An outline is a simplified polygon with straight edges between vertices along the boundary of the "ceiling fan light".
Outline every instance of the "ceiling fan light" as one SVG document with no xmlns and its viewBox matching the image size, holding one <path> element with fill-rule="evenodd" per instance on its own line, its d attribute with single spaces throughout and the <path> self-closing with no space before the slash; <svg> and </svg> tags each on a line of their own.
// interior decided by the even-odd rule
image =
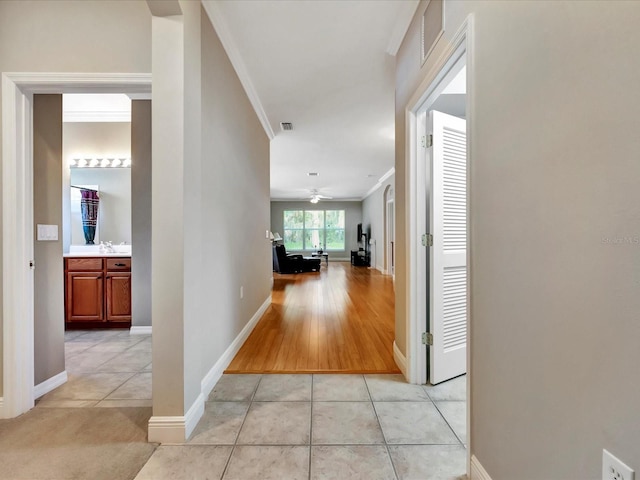
<svg viewBox="0 0 640 480">
<path fill-rule="evenodd" d="M 310 201 L 311 203 L 316 204 L 319 202 L 319 197 L 315 196 L 310 199 Z"/>
</svg>

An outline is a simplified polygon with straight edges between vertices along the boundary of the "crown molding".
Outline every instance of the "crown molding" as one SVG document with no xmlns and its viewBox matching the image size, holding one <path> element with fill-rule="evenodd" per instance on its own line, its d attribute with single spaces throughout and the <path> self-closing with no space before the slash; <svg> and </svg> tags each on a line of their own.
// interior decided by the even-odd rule
<svg viewBox="0 0 640 480">
<path fill-rule="evenodd" d="M 248 97 L 269 139 L 276 138 L 261 101 L 251 79 L 235 42 L 227 25 L 217 0 L 202 0 L 202 4 L 213 26 Z"/>
<path fill-rule="evenodd" d="M 364 200 L 372 194 L 381 187 L 388 178 L 395 174 L 395 167 L 393 167 L 388 171 L 381 177 L 379 179 L 377 182 L 360 200 Z"/>
</svg>

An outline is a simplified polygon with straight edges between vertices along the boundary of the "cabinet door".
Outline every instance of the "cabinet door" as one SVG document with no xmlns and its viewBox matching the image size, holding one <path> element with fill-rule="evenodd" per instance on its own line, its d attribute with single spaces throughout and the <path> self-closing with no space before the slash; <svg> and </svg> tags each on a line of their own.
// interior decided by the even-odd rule
<svg viewBox="0 0 640 480">
<path fill-rule="evenodd" d="M 106 317 L 107 321 L 116 321 L 129 322 L 131 319 L 131 272 L 108 272 L 106 282 Z"/>
<path fill-rule="evenodd" d="M 103 310 L 103 272 L 69 272 L 67 276 L 66 302 L 67 322 L 82 321 L 104 321 Z"/>
</svg>

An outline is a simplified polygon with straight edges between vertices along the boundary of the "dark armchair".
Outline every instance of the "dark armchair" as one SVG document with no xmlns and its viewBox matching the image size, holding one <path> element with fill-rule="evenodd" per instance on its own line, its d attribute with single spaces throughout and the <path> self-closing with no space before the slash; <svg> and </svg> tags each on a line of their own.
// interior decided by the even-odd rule
<svg viewBox="0 0 640 480">
<path fill-rule="evenodd" d="M 274 262 L 274 269 L 280 273 L 297 273 L 303 271 L 303 255 L 287 254 L 284 245 L 274 245 L 275 255 L 275 259 L 278 263 Z"/>
</svg>

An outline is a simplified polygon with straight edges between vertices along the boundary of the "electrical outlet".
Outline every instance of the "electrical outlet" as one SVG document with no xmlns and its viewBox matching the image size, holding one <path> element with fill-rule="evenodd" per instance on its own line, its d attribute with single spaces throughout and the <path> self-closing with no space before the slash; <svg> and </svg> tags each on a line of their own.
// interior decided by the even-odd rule
<svg viewBox="0 0 640 480">
<path fill-rule="evenodd" d="M 632 469 L 605 449 L 603 449 L 602 478 L 602 480 L 634 480 L 635 476 Z"/>
</svg>

